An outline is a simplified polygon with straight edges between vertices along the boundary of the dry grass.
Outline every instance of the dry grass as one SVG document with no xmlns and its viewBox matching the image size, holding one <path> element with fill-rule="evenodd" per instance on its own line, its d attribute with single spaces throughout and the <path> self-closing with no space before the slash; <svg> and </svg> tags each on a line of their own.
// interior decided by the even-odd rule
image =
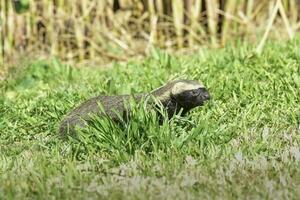
<svg viewBox="0 0 300 200">
<path fill-rule="evenodd" d="M 12 1 L 0 0 L 0 39 L 1 63 L 15 58 L 16 54 L 31 53 L 37 55 L 56 56 L 67 62 L 83 62 L 90 59 L 97 63 L 115 60 L 127 60 L 129 57 L 146 54 L 153 45 L 170 51 L 185 48 L 197 48 L 202 45 L 207 45 L 215 47 L 223 46 L 237 38 L 254 41 L 258 44 L 257 52 L 261 52 L 268 37 L 292 38 L 300 27 L 299 12 L 300 7 L 295 0 L 276 0 L 272 1 L 262 0 L 163 0 L 106 0 L 102 1 L 90 0 L 42 0 L 30 1 L 29 8 L 18 13 L 13 2 L 22 2 L 22 0 L 16 0 Z M 264 33 L 262 39 L 258 37 Z"/>
</svg>

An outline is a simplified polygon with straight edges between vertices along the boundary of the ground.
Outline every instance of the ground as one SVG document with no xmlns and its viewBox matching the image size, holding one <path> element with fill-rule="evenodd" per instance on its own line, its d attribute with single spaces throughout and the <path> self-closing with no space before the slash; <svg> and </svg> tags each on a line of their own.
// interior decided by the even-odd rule
<svg viewBox="0 0 300 200">
<path fill-rule="evenodd" d="M 244 44 L 213 50 L 204 49 L 192 55 L 180 56 L 167 55 L 160 50 L 153 50 L 151 56 L 141 61 L 129 61 L 126 65 L 116 64 L 110 69 L 84 67 L 79 69 L 61 64 L 58 60 L 28 61 L 12 69 L 8 78 L 1 83 L 0 110 L 0 199 L 85 199 L 89 198 L 112 199 L 195 199 L 201 198 L 234 199 L 238 198 L 249 199 L 267 198 L 296 199 L 300 196 L 300 68 L 300 39 L 289 42 L 268 43 L 261 56 L 253 53 L 254 46 Z M 212 100 L 204 106 L 193 110 L 188 116 L 175 118 L 160 125 L 156 121 L 156 115 L 137 109 L 132 120 L 121 127 L 99 118 L 90 129 L 80 133 L 78 139 L 60 140 L 57 131 L 60 120 L 73 106 L 91 97 L 101 94 L 124 94 L 150 91 L 173 78 L 184 78 L 201 80 L 208 88 L 212 96 Z"/>
</svg>

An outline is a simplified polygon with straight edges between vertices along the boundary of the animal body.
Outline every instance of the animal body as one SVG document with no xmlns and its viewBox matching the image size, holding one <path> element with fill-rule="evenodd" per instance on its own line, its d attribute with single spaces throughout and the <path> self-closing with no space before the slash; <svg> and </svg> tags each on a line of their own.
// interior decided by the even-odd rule
<svg viewBox="0 0 300 200">
<path fill-rule="evenodd" d="M 151 96 L 158 100 L 167 113 L 170 119 L 175 114 L 181 113 L 182 116 L 195 107 L 203 105 L 205 101 L 210 100 L 210 95 L 208 91 L 200 82 L 193 80 L 177 80 L 168 83 L 165 85 L 151 92 L 143 94 L 129 95 L 103 96 L 98 96 L 90 99 L 82 103 L 68 114 L 66 116 L 61 122 L 59 130 L 61 136 L 71 135 L 76 133 L 75 127 L 80 127 L 82 128 L 86 126 L 86 121 L 90 120 L 93 116 L 97 115 L 109 117 L 115 121 L 119 120 L 118 114 L 124 117 L 127 116 L 131 109 L 125 105 L 132 97 L 137 102 L 145 100 Z M 98 106 L 101 105 L 102 109 Z M 150 108 L 151 106 L 146 107 Z"/>
</svg>

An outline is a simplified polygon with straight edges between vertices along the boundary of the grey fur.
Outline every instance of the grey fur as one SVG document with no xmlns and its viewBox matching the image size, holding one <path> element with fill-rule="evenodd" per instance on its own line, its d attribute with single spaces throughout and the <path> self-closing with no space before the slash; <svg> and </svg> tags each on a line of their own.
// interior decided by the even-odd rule
<svg viewBox="0 0 300 200">
<path fill-rule="evenodd" d="M 98 96 L 90 99 L 84 102 L 77 107 L 68 114 L 62 121 L 60 125 L 59 132 L 62 136 L 66 136 L 69 132 L 71 135 L 76 133 L 75 127 L 84 127 L 86 126 L 85 122 L 91 119 L 93 115 L 107 116 L 116 122 L 119 119 L 116 113 L 117 112 L 123 117 L 128 116 L 129 111 L 125 104 L 127 102 L 132 98 L 137 102 L 139 102 L 143 99 L 147 99 L 149 96 L 153 96 L 161 103 L 163 107 L 167 112 L 169 118 L 176 114 L 181 110 L 181 114 L 183 115 L 193 108 L 199 106 L 203 105 L 204 102 L 210 99 L 210 95 L 203 85 L 197 81 L 191 80 L 179 80 L 170 82 L 163 86 L 149 93 L 144 94 L 130 95 L 108 96 Z M 99 104 L 102 106 L 103 110 L 99 109 Z"/>
</svg>

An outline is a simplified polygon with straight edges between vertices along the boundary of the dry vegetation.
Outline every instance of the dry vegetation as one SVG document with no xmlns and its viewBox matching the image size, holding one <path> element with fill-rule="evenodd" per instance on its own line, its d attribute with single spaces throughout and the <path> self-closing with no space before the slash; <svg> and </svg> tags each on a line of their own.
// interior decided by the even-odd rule
<svg viewBox="0 0 300 200">
<path fill-rule="evenodd" d="M 0 0 L 0 11 L 1 15 L 0 28 L 0 49 L 1 53 L 0 62 L 8 61 L 23 52 L 27 53 L 57 56 L 61 59 L 68 62 L 91 60 L 98 62 L 103 62 L 113 60 L 125 60 L 130 57 L 147 54 L 149 47 L 156 46 L 170 51 L 178 49 L 196 49 L 203 44 L 215 47 L 223 46 L 230 41 L 236 41 L 236 39 L 255 41 L 260 52 L 267 37 L 291 38 L 300 26 L 299 5 L 296 0 L 162 0 L 39 0 L 32 1 L 22 0 Z M 24 9 L 17 8 L 20 2 L 25 4 Z M 26 2 L 30 3 L 26 9 Z"/>
</svg>

